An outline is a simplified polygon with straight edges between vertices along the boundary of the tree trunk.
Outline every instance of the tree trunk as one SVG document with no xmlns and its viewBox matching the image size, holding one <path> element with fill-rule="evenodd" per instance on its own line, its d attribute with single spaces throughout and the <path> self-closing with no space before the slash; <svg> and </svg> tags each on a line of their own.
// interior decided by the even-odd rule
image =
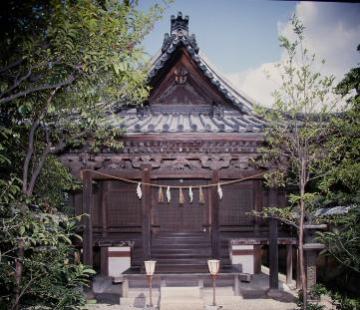
<svg viewBox="0 0 360 310">
<path fill-rule="evenodd" d="M 303 309 L 307 309 L 307 296 L 306 275 L 305 270 L 304 251 L 303 247 L 304 241 L 304 203 L 303 198 L 301 198 L 300 203 L 301 213 L 300 211 L 300 216 L 299 237 L 299 251 L 300 267 L 301 281 L 301 285 L 303 293 Z"/>
<path fill-rule="evenodd" d="M 20 288 L 22 276 L 23 268 L 24 248 L 24 240 L 20 238 L 19 242 L 18 257 L 16 260 L 15 267 L 15 280 L 16 284 L 15 293 L 15 300 L 12 309 L 18 310 L 19 309 L 20 293 L 21 292 Z"/>
<path fill-rule="evenodd" d="M 28 179 L 29 168 L 31 160 L 34 150 L 34 140 L 35 132 L 39 124 L 39 120 L 37 119 L 33 123 L 29 133 L 28 144 L 27 154 L 26 155 L 23 166 L 23 171 L 22 190 L 25 195 L 27 195 Z"/>
<path fill-rule="evenodd" d="M 304 158 L 301 162 L 301 166 L 300 187 L 300 214 L 299 237 L 299 253 L 300 267 L 301 281 L 301 285 L 303 296 L 303 309 L 306 310 L 307 308 L 307 291 L 305 267 L 304 254 L 304 250 L 303 246 L 304 242 L 304 227 L 305 205 L 304 198 L 305 194 L 306 174 L 306 168 L 305 161 Z"/>
</svg>

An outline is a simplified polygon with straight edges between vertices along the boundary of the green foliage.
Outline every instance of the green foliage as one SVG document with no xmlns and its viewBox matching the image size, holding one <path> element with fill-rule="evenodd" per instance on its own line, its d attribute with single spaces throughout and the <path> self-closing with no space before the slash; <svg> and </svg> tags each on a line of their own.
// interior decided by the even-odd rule
<svg viewBox="0 0 360 310">
<path fill-rule="evenodd" d="M 323 76 L 318 70 L 315 55 L 310 53 L 303 45 L 305 27 L 295 16 L 292 20 L 293 31 L 296 36 L 296 40 L 292 42 L 284 37 L 280 37 L 280 44 L 284 49 L 287 56 L 283 62 L 277 65 L 282 81 L 281 85 L 274 93 L 274 103 L 271 109 L 260 108 L 259 111 L 267 121 L 266 136 L 266 144 L 261 150 L 261 157 L 258 162 L 262 167 L 268 168 L 268 172 L 264 177 L 269 187 L 285 187 L 290 190 L 288 207 L 282 210 L 271 210 L 272 213 L 277 212 L 276 216 L 294 224 L 298 227 L 301 217 L 301 204 L 305 206 L 305 213 L 310 214 L 312 210 L 318 207 L 319 194 L 311 190 L 310 184 L 319 177 L 319 168 L 324 160 L 329 157 L 324 148 L 325 142 L 329 134 L 329 121 L 337 103 L 336 98 L 332 90 L 334 78 L 333 76 Z"/>
<path fill-rule="evenodd" d="M 333 225 L 333 229 L 325 232 L 318 232 L 318 239 L 326 245 L 327 254 L 333 257 L 342 265 L 360 274 L 360 208 L 356 208 L 345 215 L 338 215 L 328 219 L 328 222 Z"/>
<path fill-rule="evenodd" d="M 81 184 L 76 180 L 74 178 L 67 168 L 54 156 L 50 155 L 47 159 L 45 164 L 42 170 L 35 188 L 35 191 L 38 201 L 40 201 L 45 205 L 52 206 L 56 206 L 56 209 L 70 215 L 75 210 L 70 210 L 68 206 L 69 202 L 69 193 L 81 189 Z"/>
<path fill-rule="evenodd" d="M 298 308 L 298 309 L 309 310 L 321 310 L 325 309 L 325 307 L 324 305 L 320 305 L 317 301 L 312 301 L 307 303 L 306 308 L 304 307 L 303 300 L 303 294 L 302 290 L 300 290 L 297 297 L 296 301 Z M 309 292 L 308 296 L 309 294 L 310 299 L 312 299 L 312 292 Z"/>
<path fill-rule="evenodd" d="M 308 294 L 310 301 L 307 305 L 306 310 L 320 310 L 325 309 L 325 306 L 320 304 L 319 303 L 320 300 L 322 295 L 327 295 L 328 291 L 325 286 L 324 286 L 320 284 L 315 284 L 311 289 Z M 303 294 L 301 289 L 298 294 L 298 297 L 296 301 L 299 308 L 300 309 L 304 309 L 303 306 Z"/>
<path fill-rule="evenodd" d="M 335 306 L 335 309 L 340 310 L 359 310 L 360 308 L 360 299 L 358 298 L 351 298 L 343 294 L 341 294 L 337 292 L 330 292 L 330 294 L 332 301 L 333 306 Z"/>
<path fill-rule="evenodd" d="M 320 299 L 322 295 L 325 295 L 329 292 L 328 291 L 324 285 L 320 284 L 315 284 L 311 289 L 310 294 L 310 298 L 314 300 L 318 300 Z"/>
<path fill-rule="evenodd" d="M 75 246 L 79 239 L 75 232 L 78 219 L 69 217 L 72 212 L 67 209 L 67 192 L 78 189 L 78 185 L 56 156 L 72 148 L 82 148 L 87 152 L 99 152 L 103 150 L 116 150 L 122 146 L 120 139 L 123 131 L 112 127 L 111 120 L 117 117 L 115 113 L 122 105 L 138 104 L 147 97 L 149 89 L 146 85 L 147 69 L 140 43 L 164 10 L 156 4 L 146 12 L 138 10 L 137 1 L 95 0 L 64 1 L 60 0 L 19 1 L 11 0 L 2 4 L 0 21 L 0 158 L 0 309 L 12 309 L 19 305 L 20 309 L 78 309 L 85 301 L 82 289 L 88 282 L 93 271 L 80 263 L 78 251 Z"/>
<path fill-rule="evenodd" d="M 318 238 L 326 244 L 326 254 L 336 259 L 339 265 L 342 269 L 341 277 L 343 282 L 348 283 L 350 278 L 356 277 L 360 278 L 360 190 L 360 86 L 360 66 L 350 70 L 341 82 L 337 85 L 336 90 L 346 101 L 346 110 L 337 118 L 332 120 L 330 138 L 327 140 L 326 147 L 329 151 L 329 160 L 324 161 L 321 166 L 321 173 L 326 172 L 317 184 L 323 198 L 322 203 L 330 206 L 334 205 L 351 206 L 354 208 L 349 212 L 341 215 L 336 215 L 327 219 L 331 225 L 331 230 L 320 234 Z M 342 301 L 339 296 L 339 303 L 347 303 L 346 298 Z"/>
<path fill-rule="evenodd" d="M 360 204 L 360 125 L 360 66 L 350 70 L 342 81 L 337 85 L 336 90 L 347 102 L 345 111 L 340 117 L 333 119 L 331 125 L 331 137 L 327 142 L 326 148 L 330 151 L 330 161 L 323 161 L 322 171 L 327 171 L 326 175 L 319 183 L 319 187 L 325 197 L 324 204 L 338 204 L 342 205 L 353 204 Z M 334 166 L 333 162 L 337 163 Z"/>
<path fill-rule="evenodd" d="M 38 306 L 42 305 L 42 309 L 75 309 L 77 305 L 84 304 L 85 300 L 82 291 L 82 286 L 88 284 L 88 276 L 94 272 L 82 265 L 78 260 L 79 254 L 72 244 L 74 240 L 80 238 L 74 232 L 77 219 L 68 217 L 61 213 L 51 213 L 46 206 L 30 204 L 30 208 L 19 199 L 9 204 L 2 200 L 0 204 L 0 212 L 2 219 L 0 230 L 1 259 L 0 264 L 0 286 L 1 290 L 0 303 L 0 309 L 10 309 L 14 302 L 14 291 L 19 290 L 21 298 L 22 309 L 26 309 L 32 306 Z M 16 279 L 14 275 L 17 260 L 21 261 L 23 269 L 20 285 L 16 286 Z M 24 257 L 17 254 L 21 243 L 24 248 Z"/>
<path fill-rule="evenodd" d="M 259 109 L 261 114 L 268 123 L 265 131 L 266 143 L 261 152 L 261 156 L 258 162 L 260 166 L 267 168 L 268 173 L 264 176 L 268 187 L 285 187 L 290 191 L 288 205 L 282 210 L 278 205 L 264 211 L 262 215 L 274 217 L 297 228 L 299 243 L 299 259 L 301 278 L 301 286 L 304 292 L 302 302 L 303 309 L 314 307 L 318 309 L 316 305 L 307 304 L 306 279 L 303 248 L 304 240 L 304 223 L 312 221 L 311 212 L 317 207 L 318 193 L 312 190 L 310 186 L 317 178 L 321 177 L 318 173 L 324 159 L 330 163 L 328 152 L 323 149 L 329 133 L 329 121 L 338 101 L 332 90 L 334 78 L 333 76 L 323 76 L 317 69 L 315 54 L 310 54 L 303 44 L 305 28 L 295 15 L 291 20 L 294 34 L 296 39 L 291 41 L 284 37 L 280 37 L 280 46 L 284 48 L 286 57 L 277 67 L 281 78 L 281 86 L 273 93 L 274 103 L 270 109 Z"/>
<path fill-rule="evenodd" d="M 309 310 L 320 310 L 325 309 L 325 306 L 318 303 L 320 302 L 321 296 L 325 296 L 325 295 L 330 297 L 331 303 L 337 310 L 356 310 L 360 309 L 360 298 L 352 298 L 344 294 L 340 294 L 339 292 L 327 289 L 326 287 L 320 284 L 317 284 L 310 290 L 309 295 L 311 302 L 309 302 L 306 309 Z M 299 291 L 297 302 L 297 306 L 301 309 L 303 309 L 302 296 L 302 291 Z"/>
<path fill-rule="evenodd" d="M 114 128 L 111 121 L 117 117 L 114 112 L 124 104 L 137 104 L 144 101 L 150 88 L 146 85 L 147 71 L 140 42 L 160 16 L 162 9 L 159 5 L 155 5 L 145 12 L 139 10 L 136 3 L 113 1 L 81 0 L 73 1 L 53 0 L 49 2 L 9 2 L 6 6 L 0 20 L 5 30 L 0 37 L 0 41 L 2 48 L 0 62 L 0 115 L 4 122 L 6 128 L 10 128 L 20 136 L 20 146 L 23 152 L 23 188 L 27 195 L 33 194 L 36 179 L 48 155 L 61 153 L 68 148 L 86 147 L 87 152 L 98 152 L 103 149 L 116 150 L 122 146 L 120 140 L 122 132 L 119 128 Z M 26 154 L 29 158 L 24 160 Z"/>
</svg>

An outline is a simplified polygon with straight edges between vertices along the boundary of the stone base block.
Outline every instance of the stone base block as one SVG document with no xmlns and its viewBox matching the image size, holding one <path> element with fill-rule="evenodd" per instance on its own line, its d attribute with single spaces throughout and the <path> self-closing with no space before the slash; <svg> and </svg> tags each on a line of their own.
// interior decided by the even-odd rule
<svg viewBox="0 0 360 310">
<path fill-rule="evenodd" d="M 222 308 L 222 306 L 219 306 L 215 305 L 217 306 L 210 305 L 206 305 L 205 308 L 207 310 L 218 310 Z"/>
</svg>

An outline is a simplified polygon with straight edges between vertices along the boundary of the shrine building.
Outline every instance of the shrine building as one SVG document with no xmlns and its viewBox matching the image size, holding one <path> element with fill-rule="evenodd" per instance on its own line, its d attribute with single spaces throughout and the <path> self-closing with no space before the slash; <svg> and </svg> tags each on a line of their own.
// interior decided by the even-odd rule
<svg viewBox="0 0 360 310">
<path fill-rule="evenodd" d="M 270 266 L 277 277 L 278 244 L 288 244 L 288 257 L 291 257 L 293 240 L 285 230 L 269 226 L 269 222 L 252 216 L 252 210 L 260 211 L 267 206 L 285 205 L 285 195 L 278 191 L 267 189 L 263 184 L 263 170 L 256 169 L 251 160 L 257 157 L 264 138 L 265 122 L 254 112 L 255 106 L 250 99 L 233 88 L 220 73 L 215 70 L 202 52 L 194 35 L 189 33 L 189 18 L 180 14 L 171 17 L 170 34 L 166 34 L 160 52 L 153 60 L 149 76 L 150 94 L 147 101 L 141 106 L 126 106 L 117 112 L 121 120 L 110 119 L 112 125 L 126 130 L 122 139 L 123 147 L 117 152 L 103 151 L 95 156 L 83 151 L 72 151 L 62 156 L 62 160 L 75 176 L 82 178 L 84 184 L 82 193 L 73 196 L 77 214 L 87 213 L 91 215 L 84 220 L 82 253 L 84 262 L 93 267 L 102 275 L 115 276 L 129 268 L 142 273 L 144 260 L 153 259 L 157 261 L 156 273 L 207 273 L 207 258 L 221 259 L 222 270 L 231 270 L 235 266 L 243 272 L 250 274 L 259 272 L 262 260 L 262 248 L 270 248 Z"/>
</svg>

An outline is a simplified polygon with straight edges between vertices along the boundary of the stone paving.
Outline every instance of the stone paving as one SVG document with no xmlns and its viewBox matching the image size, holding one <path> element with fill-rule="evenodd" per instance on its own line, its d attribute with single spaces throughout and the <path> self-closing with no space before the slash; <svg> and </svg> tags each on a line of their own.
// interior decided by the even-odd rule
<svg viewBox="0 0 360 310">
<path fill-rule="evenodd" d="M 217 303 L 222 306 L 221 310 L 237 310 L 241 309 L 256 310 L 289 310 L 296 309 L 296 305 L 294 301 L 295 292 L 290 290 L 287 286 L 280 282 L 280 294 L 275 299 L 269 298 L 267 294 L 268 284 L 268 277 L 265 273 L 259 275 L 255 275 L 251 283 L 242 283 L 240 288 L 241 296 L 234 296 L 232 287 L 221 287 L 217 288 Z M 176 294 L 172 296 L 164 291 L 161 293 L 159 289 L 155 289 L 153 295 L 154 304 L 160 305 L 160 310 L 205 310 L 207 305 L 211 304 L 212 298 L 212 289 L 207 287 L 202 289 L 199 297 L 195 291 L 200 288 L 194 286 L 194 292 L 190 292 L 187 287 L 182 289 L 186 294 L 181 293 L 182 288 L 178 288 Z M 148 304 L 148 294 L 147 289 L 130 289 L 128 298 L 113 299 L 112 304 L 104 303 L 90 304 L 84 309 L 93 310 L 133 310 L 146 309 L 146 304 Z"/>
<path fill-rule="evenodd" d="M 248 310 L 292 310 L 296 308 L 296 304 L 292 303 L 277 301 L 272 299 L 264 298 L 257 299 L 247 299 L 249 300 L 244 299 L 240 304 L 232 305 L 222 305 L 222 310 L 237 310 L 241 309 Z M 94 305 L 90 305 L 86 308 L 90 310 L 96 309 L 99 310 L 134 310 L 145 309 L 129 305 L 117 305 L 99 304 Z M 186 308 L 186 300 L 184 300 L 183 304 L 173 305 L 172 310 L 183 310 L 187 309 L 192 310 L 196 310 L 193 308 Z M 202 309 L 206 309 L 203 306 Z M 218 304 L 221 305 L 220 301 Z"/>
</svg>

